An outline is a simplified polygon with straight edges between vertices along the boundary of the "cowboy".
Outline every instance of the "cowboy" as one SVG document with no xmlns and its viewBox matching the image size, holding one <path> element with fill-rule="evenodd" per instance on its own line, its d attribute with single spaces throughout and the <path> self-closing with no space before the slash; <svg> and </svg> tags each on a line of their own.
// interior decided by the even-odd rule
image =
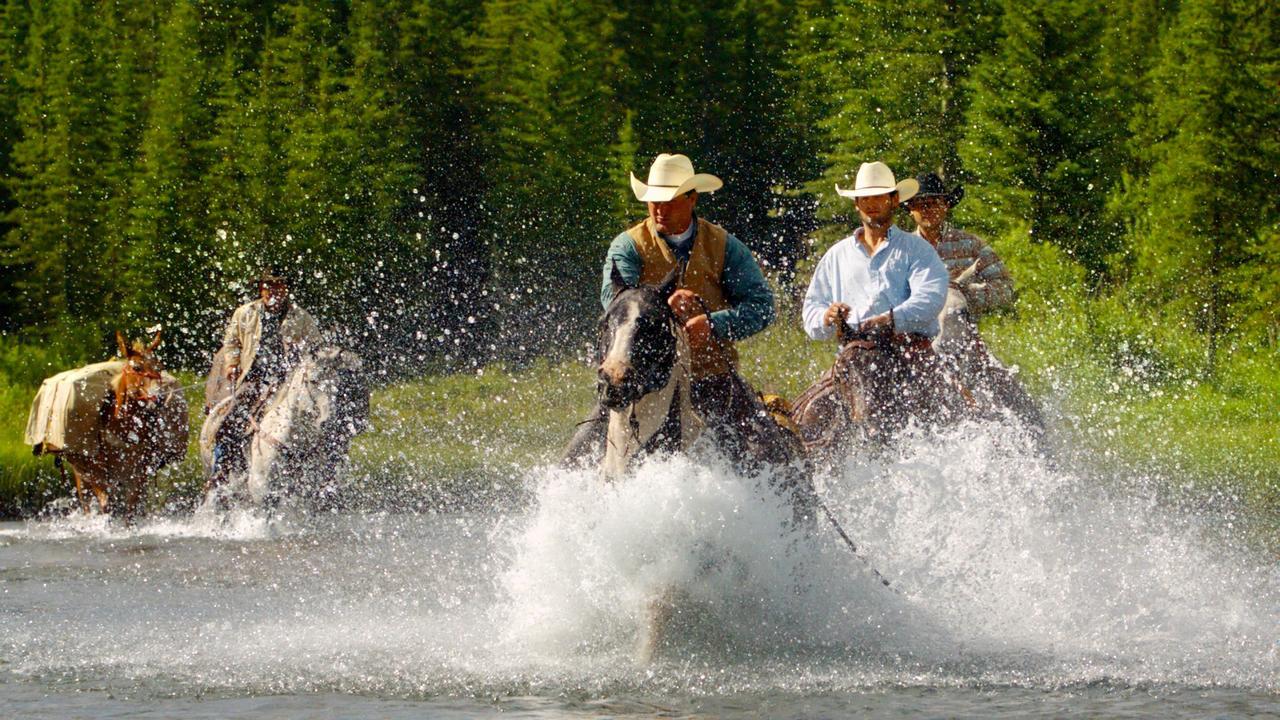
<svg viewBox="0 0 1280 720">
<path fill-rule="evenodd" d="M 948 189 L 937 173 L 927 172 L 916 176 L 920 191 L 903 203 L 916 223 L 916 233 L 932 245 L 946 265 L 951 287 L 962 295 L 962 300 L 949 298 L 939 319 L 948 336 L 935 342 L 934 348 L 966 386 L 989 391 L 998 403 L 1013 410 L 1034 433 L 1043 431 L 1043 421 L 1038 406 L 1011 374 L 989 351 L 978 333 L 976 322 L 979 317 L 993 311 L 1012 307 L 1014 296 L 1013 283 L 1008 271 L 993 249 L 980 238 L 955 227 L 948 221 L 949 212 L 964 198 L 964 187 L 959 185 Z"/>
<path fill-rule="evenodd" d="M 226 377 L 233 385 L 231 406 L 218 430 L 214 448 L 214 468 L 211 483 L 225 478 L 227 473 L 243 465 L 245 453 L 232 450 L 242 448 L 249 420 L 287 376 L 289 371 L 305 353 L 319 345 L 320 337 L 317 322 L 311 314 L 290 300 L 287 277 L 269 266 L 257 278 L 258 298 L 237 308 L 225 330 L 221 349 Z"/>
<path fill-rule="evenodd" d="M 932 396 L 943 384 L 929 340 L 939 332 L 938 316 L 945 302 L 948 278 L 944 264 L 927 240 L 898 228 L 892 221 L 900 202 L 913 198 L 919 186 L 913 178 L 898 183 L 891 169 L 881 161 L 861 164 L 852 191 L 835 186 L 838 194 L 854 201 L 862 226 L 830 248 L 820 260 L 804 297 L 802 326 L 812 339 L 826 339 L 836 334 L 844 347 L 840 358 L 863 367 L 872 381 L 867 400 L 869 414 L 928 411 L 934 403 Z M 902 418 L 897 415 L 884 421 L 887 431 Z"/>
<path fill-rule="evenodd" d="M 948 220 L 949 211 L 964 198 L 964 187 L 959 185 L 947 190 L 942 179 L 936 173 L 928 172 L 916 176 L 920 191 L 902 204 L 916 222 L 916 233 L 932 245 L 946 266 L 951 284 L 963 293 L 969 313 L 975 318 L 992 311 L 1010 307 L 1014 297 L 1012 280 L 1007 269 L 991 247 L 978 237 L 954 227 Z"/>
<path fill-rule="evenodd" d="M 774 296 L 748 246 L 723 228 L 698 216 L 696 209 L 700 194 L 714 192 L 724 185 L 715 175 L 696 173 L 687 155 L 661 153 L 652 163 L 646 183 L 631 175 L 631 187 L 637 200 L 647 204 L 648 217 L 617 236 L 611 243 L 603 267 L 601 302 L 606 309 L 615 295 L 610 275 L 615 267 L 627 284 L 657 284 L 673 269 L 681 271 L 678 288 L 667 300 L 688 339 L 691 358 L 691 405 L 704 418 L 732 417 L 737 412 L 756 412 L 739 406 L 756 399 L 754 392 L 738 392 L 744 382 L 736 373 L 738 358 L 734 342 L 762 331 L 775 319 Z M 605 416 L 602 406 L 575 436 L 565 457 L 575 458 L 603 443 Z"/>
</svg>

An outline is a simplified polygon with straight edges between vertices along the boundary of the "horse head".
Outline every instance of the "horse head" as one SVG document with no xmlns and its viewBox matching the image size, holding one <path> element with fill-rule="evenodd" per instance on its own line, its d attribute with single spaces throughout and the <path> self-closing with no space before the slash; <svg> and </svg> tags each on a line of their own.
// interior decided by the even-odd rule
<svg viewBox="0 0 1280 720">
<path fill-rule="evenodd" d="M 614 297 L 600 320 L 600 344 L 602 359 L 598 369 L 597 391 L 602 404 L 609 409 L 619 409 L 633 403 L 641 397 L 666 385 L 677 356 L 677 341 L 673 331 L 674 315 L 666 301 L 677 287 L 678 272 L 674 269 L 657 285 L 629 285 L 622 277 L 615 263 L 611 273 Z"/>
<path fill-rule="evenodd" d="M 977 335 L 976 323 L 968 308 L 968 304 L 963 292 L 954 285 L 950 285 L 948 290 L 943 309 L 939 316 L 939 333 L 932 341 L 934 351 L 944 356 L 958 355 L 966 348 L 972 345 Z"/>
<path fill-rule="evenodd" d="M 157 398 L 153 388 L 162 380 L 162 365 L 154 353 L 161 340 L 161 332 L 157 331 L 150 343 L 144 345 L 142 341 L 135 341 L 129 346 L 121 332 L 117 331 L 116 336 L 119 353 L 124 362 L 120 375 L 115 378 L 112 383 L 115 394 L 114 417 L 119 418 L 123 408 L 134 403 L 153 403 Z"/>
</svg>

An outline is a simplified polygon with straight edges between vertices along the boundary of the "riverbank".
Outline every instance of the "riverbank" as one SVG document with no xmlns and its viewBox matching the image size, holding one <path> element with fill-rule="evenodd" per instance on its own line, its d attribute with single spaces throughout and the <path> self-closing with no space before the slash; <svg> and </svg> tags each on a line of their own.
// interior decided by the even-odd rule
<svg viewBox="0 0 1280 720">
<path fill-rule="evenodd" d="M 1242 354 L 1227 356 L 1215 382 L 1199 381 L 1166 369 L 1159 372 L 1135 360 L 1140 354 L 1129 350 L 1123 363 L 1090 338 L 1091 328 L 1053 315 L 992 318 L 983 329 L 996 354 L 1013 366 L 1030 389 L 1049 406 L 1062 449 L 1096 469 L 1120 476 L 1143 475 L 1190 492 L 1228 492 L 1257 511 L 1276 512 L 1280 507 L 1280 373 L 1263 358 Z M 353 443 L 348 471 L 353 497 L 382 505 L 481 504 L 519 491 L 524 469 L 553 460 L 592 404 L 594 374 L 582 360 L 542 361 L 519 371 L 493 365 L 468 374 L 431 375 L 382 387 L 372 396 L 372 428 Z M 42 378 L 64 368 L 53 352 L 10 343 L 0 347 L 0 512 L 6 517 L 29 516 L 57 498 L 70 495 L 48 457 L 34 457 L 21 441 L 29 405 Z M 759 390 L 794 397 L 831 362 L 830 344 L 809 342 L 792 324 L 781 324 L 742 344 L 743 373 Z M 151 507 L 189 508 L 201 488 L 201 471 L 195 448 L 202 399 L 196 386 L 187 395 L 192 408 L 192 446 L 186 461 L 163 472 L 148 495 Z"/>
</svg>

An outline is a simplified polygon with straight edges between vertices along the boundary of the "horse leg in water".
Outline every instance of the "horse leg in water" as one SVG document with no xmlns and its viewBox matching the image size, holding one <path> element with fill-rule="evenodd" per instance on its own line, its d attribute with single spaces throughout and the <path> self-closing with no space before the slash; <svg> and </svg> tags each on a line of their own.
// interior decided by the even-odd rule
<svg viewBox="0 0 1280 720">
<path fill-rule="evenodd" d="M 121 502 L 122 516 L 127 525 L 133 524 L 137 516 L 145 480 L 145 476 L 132 471 L 122 484 L 123 496 Z"/>
<path fill-rule="evenodd" d="M 676 591 L 674 587 L 668 586 L 651 598 L 645 609 L 639 634 L 637 638 L 636 655 L 637 662 L 642 665 L 651 664 L 667 634 L 667 629 L 676 612 Z"/>
<path fill-rule="evenodd" d="M 83 481 L 79 472 L 76 468 L 60 456 L 55 461 L 58 468 L 63 469 L 66 465 L 71 465 L 73 482 L 76 501 L 85 515 L 89 514 L 89 506 Z M 65 470 L 62 478 L 65 480 Z"/>
<path fill-rule="evenodd" d="M 98 500 L 99 510 L 102 514 L 107 514 L 109 501 L 107 494 L 103 485 L 95 480 L 89 472 L 83 472 L 73 464 L 72 469 L 76 483 L 78 496 L 82 491 L 81 487 L 87 487 Z M 82 508 L 85 514 L 89 514 L 90 510 L 88 502 L 82 499 Z"/>
</svg>

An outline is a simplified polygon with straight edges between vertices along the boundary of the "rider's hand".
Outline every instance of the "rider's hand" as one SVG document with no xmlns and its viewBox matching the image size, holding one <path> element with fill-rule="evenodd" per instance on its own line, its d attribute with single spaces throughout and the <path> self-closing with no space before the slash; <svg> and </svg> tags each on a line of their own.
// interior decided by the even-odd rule
<svg viewBox="0 0 1280 720">
<path fill-rule="evenodd" d="M 824 314 L 823 319 L 824 326 L 833 326 L 847 318 L 851 308 L 846 304 L 837 302 L 831 304 Z"/>
<path fill-rule="evenodd" d="M 699 298 L 695 293 L 687 289 L 676 289 L 669 297 L 667 302 L 676 316 L 682 323 L 686 323 L 691 319 L 703 312 Z"/>
<path fill-rule="evenodd" d="M 696 355 L 706 353 L 711 347 L 714 340 L 710 321 L 706 314 L 700 314 L 687 321 L 684 326 L 691 351 Z"/>
<path fill-rule="evenodd" d="M 238 375 L 239 371 L 238 365 L 232 364 L 228 365 L 225 371 L 225 375 L 228 380 L 234 381 Z"/>
</svg>

